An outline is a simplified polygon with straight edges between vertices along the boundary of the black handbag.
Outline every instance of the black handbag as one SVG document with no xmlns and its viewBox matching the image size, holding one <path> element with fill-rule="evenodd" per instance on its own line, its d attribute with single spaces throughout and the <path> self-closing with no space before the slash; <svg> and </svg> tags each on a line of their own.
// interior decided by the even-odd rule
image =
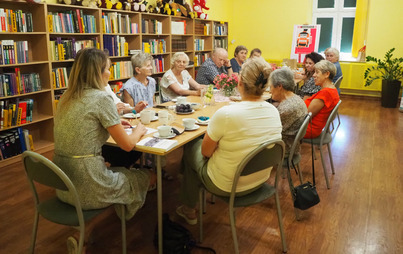
<svg viewBox="0 0 403 254">
<path fill-rule="evenodd" d="M 301 210 L 305 210 L 313 206 L 314 206 L 320 202 L 320 199 L 318 194 L 316 190 L 315 182 L 314 159 L 314 149 L 312 140 L 311 139 L 312 157 L 312 168 L 313 184 L 309 181 L 305 183 L 295 187 L 293 185 L 290 173 L 290 166 L 287 160 L 288 171 L 287 173 L 292 194 L 294 202 L 294 207 L 299 209 Z M 295 166 L 292 161 L 292 165 L 296 171 Z"/>
</svg>

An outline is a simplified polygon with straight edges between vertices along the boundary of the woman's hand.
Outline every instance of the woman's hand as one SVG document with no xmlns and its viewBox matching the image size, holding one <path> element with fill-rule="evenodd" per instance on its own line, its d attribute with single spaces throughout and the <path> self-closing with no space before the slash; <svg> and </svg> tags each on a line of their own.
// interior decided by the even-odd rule
<svg viewBox="0 0 403 254">
<path fill-rule="evenodd" d="M 139 104 L 138 102 L 134 108 L 138 114 L 140 112 L 149 105 L 148 104 L 146 101 L 145 101 L 140 101 Z"/>
<path fill-rule="evenodd" d="M 138 123 L 137 125 L 132 132 L 134 135 L 138 135 L 139 139 L 140 138 L 144 135 L 146 134 L 147 130 L 145 126 L 141 123 Z"/>
<path fill-rule="evenodd" d="M 131 128 L 132 126 L 129 121 L 121 119 L 121 123 L 124 129 Z"/>
</svg>

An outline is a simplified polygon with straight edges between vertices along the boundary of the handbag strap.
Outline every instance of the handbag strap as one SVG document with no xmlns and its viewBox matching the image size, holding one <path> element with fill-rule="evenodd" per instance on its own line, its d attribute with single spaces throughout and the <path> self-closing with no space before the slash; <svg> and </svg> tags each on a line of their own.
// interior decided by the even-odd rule
<svg viewBox="0 0 403 254">
<path fill-rule="evenodd" d="M 312 127 L 312 118 L 313 118 L 312 116 L 310 120 L 311 128 L 311 145 L 312 161 L 312 172 L 313 182 L 313 186 L 317 185 L 316 184 L 315 181 L 315 177 L 314 162 L 314 150 L 313 141 L 313 137 L 312 132 L 313 134 Z"/>
</svg>

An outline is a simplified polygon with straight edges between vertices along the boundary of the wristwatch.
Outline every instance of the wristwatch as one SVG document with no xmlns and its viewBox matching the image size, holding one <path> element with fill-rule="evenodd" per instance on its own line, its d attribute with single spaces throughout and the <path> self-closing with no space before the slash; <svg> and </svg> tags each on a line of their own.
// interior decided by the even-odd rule
<svg viewBox="0 0 403 254">
<path fill-rule="evenodd" d="M 228 70 L 232 68 L 232 66 L 229 66 L 224 68 L 226 68 L 226 70 Z"/>
</svg>

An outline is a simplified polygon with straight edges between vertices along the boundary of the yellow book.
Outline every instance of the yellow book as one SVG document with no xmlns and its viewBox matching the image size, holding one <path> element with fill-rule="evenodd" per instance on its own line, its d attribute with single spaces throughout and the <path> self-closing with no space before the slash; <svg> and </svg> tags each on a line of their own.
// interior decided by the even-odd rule
<svg viewBox="0 0 403 254">
<path fill-rule="evenodd" d="M 128 56 L 129 54 L 129 49 L 128 44 L 126 41 L 124 44 L 124 56 Z"/>
<path fill-rule="evenodd" d="M 48 20 L 49 32 L 53 32 L 53 16 L 52 14 L 48 14 Z"/>
<path fill-rule="evenodd" d="M 14 13 L 11 9 L 12 28 L 12 32 L 17 32 L 16 16 L 15 11 Z"/>
<path fill-rule="evenodd" d="M 151 53 L 151 45 L 148 43 L 144 43 L 144 53 Z"/>
<path fill-rule="evenodd" d="M 55 105 L 55 109 L 57 109 L 57 108 L 59 101 L 60 100 L 54 100 Z"/>
<path fill-rule="evenodd" d="M 17 121 L 17 125 L 21 125 L 21 119 L 22 113 L 22 109 L 20 106 L 18 109 Z"/>
<path fill-rule="evenodd" d="M 7 127 L 11 127 L 12 122 L 12 118 L 13 112 L 12 108 L 9 108 L 8 111 L 8 118 Z"/>
<path fill-rule="evenodd" d="M 36 150 L 34 149 L 33 138 L 31 134 L 29 134 L 29 137 L 30 149 L 32 151 Z"/>
<path fill-rule="evenodd" d="M 103 17 L 102 19 L 102 29 L 103 33 L 107 33 L 106 32 L 105 20 Z"/>
<path fill-rule="evenodd" d="M 81 20 L 82 28 L 83 33 L 85 33 L 85 27 L 83 18 L 81 16 Z"/>
<path fill-rule="evenodd" d="M 6 128 L 8 127 L 9 116 L 8 118 L 9 110 L 7 109 L 3 109 L 3 113 L 2 111 L 3 117 L 3 126 L 1 127 Z"/>
</svg>

